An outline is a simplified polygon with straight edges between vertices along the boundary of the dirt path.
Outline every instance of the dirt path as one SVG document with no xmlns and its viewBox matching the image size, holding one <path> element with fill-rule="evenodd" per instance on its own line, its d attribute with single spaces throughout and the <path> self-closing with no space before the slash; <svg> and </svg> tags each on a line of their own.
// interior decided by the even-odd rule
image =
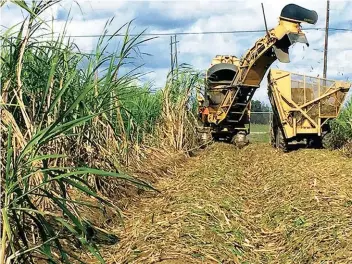
<svg viewBox="0 0 352 264">
<path fill-rule="evenodd" d="M 300 150 L 285 154 L 276 151 L 266 144 L 252 144 L 241 150 L 235 149 L 232 145 L 217 143 L 176 169 L 176 174 L 160 180 L 156 187 L 163 193 L 145 195 L 140 201 L 132 205 L 125 214 L 126 231 L 121 233 L 121 243 L 103 252 L 108 259 L 117 263 L 284 263 L 352 263 L 352 160 L 342 157 L 339 153 L 322 150 Z"/>
</svg>

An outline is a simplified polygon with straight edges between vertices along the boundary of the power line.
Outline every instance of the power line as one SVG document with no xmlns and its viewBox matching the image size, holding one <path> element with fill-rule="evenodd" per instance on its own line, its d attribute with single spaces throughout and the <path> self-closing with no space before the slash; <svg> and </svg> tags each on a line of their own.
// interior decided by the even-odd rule
<svg viewBox="0 0 352 264">
<path fill-rule="evenodd" d="M 129 34 L 129 36 L 164 36 L 185 35 L 200 35 L 221 34 L 232 34 L 253 33 L 264 33 L 267 31 L 265 30 L 235 30 L 233 31 L 214 31 L 192 32 L 184 32 L 162 33 L 145 33 L 141 35 L 139 34 Z M 110 37 L 123 37 L 126 35 L 124 34 L 107 34 L 103 35 L 78 35 L 62 36 L 66 38 L 71 37 L 81 38 Z M 352 32 L 352 29 L 344 28 L 329 28 L 329 31 L 337 31 Z M 305 28 L 307 29 L 303 29 L 303 31 L 325 31 L 325 28 Z M 60 33 L 56 33 L 54 34 L 58 34 Z"/>
</svg>

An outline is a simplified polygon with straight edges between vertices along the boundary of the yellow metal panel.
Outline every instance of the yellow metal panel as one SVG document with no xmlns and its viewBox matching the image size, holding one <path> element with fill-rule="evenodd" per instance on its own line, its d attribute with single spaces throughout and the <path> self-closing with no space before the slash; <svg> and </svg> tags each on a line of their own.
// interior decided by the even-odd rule
<svg viewBox="0 0 352 264">
<path fill-rule="evenodd" d="M 294 131 L 293 127 L 292 127 L 288 124 L 284 124 L 286 125 L 283 125 L 285 136 L 287 138 L 291 138 L 295 136 L 296 135 Z"/>
<path fill-rule="evenodd" d="M 297 134 L 317 134 L 318 132 L 318 130 L 314 128 L 309 129 L 305 129 L 298 127 L 297 130 Z"/>
<path fill-rule="evenodd" d="M 303 128 L 312 128 L 311 124 L 310 123 L 307 119 L 304 119 L 304 120 L 301 126 Z"/>
</svg>

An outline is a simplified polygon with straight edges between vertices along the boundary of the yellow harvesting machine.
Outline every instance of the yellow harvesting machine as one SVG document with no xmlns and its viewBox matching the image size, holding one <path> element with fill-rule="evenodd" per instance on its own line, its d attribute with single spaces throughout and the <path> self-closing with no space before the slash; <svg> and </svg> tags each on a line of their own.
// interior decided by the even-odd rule
<svg viewBox="0 0 352 264">
<path fill-rule="evenodd" d="M 249 119 L 250 102 L 256 90 L 259 86 L 265 74 L 273 62 L 278 59 L 280 62 L 289 63 L 289 58 L 288 51 L 289 47 L 298 42 L 309 45 L 306 37 L 301 28 L 301 23 L 305 23 L 316 24 L 318 17 L 317 13 L 294 4 L 289 4 L 282 9 L 278 26 L 270 30 L 261 38 L 239 59 L 234 56 L 217 56 L 213 59 L 212 64 L 207 71 L 205 82 L 205 92 L 203 96 L 199 98 L 199 119 L 201 124 L 198 130 L 203 140 L 207 140 L 207 135 L 211 135 L 213 138 L 224 137 L 231 139 L 234 143 L 240 142 L 241 143 L 246 142 L 246 135 L 250 132 L 248 127 Z"/>
<path fill-rule="evenodd" d="M 347 93 L 351 86 L 350 82 L 336 81 L 303 75 L 276 69 L 271 69 L 268 75 L 268 93 L 273 111 L 273 118 L 271 124 L 271 144 L 275 147 L 280 148 L 286 151 L 291 144 L 303 143 L 309 146 L 319 147 L 324 145 L 330 134 L 329 120 L 336 118 L 340 112 L 344 100 Z"/>
</svg>

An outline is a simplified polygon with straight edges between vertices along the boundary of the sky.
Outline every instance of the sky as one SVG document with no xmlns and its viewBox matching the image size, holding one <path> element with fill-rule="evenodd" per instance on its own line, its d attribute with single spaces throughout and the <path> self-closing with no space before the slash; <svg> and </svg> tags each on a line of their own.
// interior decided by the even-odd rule
<svg viewBox="0 0 352 264">
<path fill-rule="evenodd" d="M 294 3 L 306 8 L 315 10 L 318 14 L 318 21 L 316 25 L 302 24 L 303 28 L 324 28 L 326 17 L 326 1 L 321 0 L 305 1 L 268 0 L 228 1 L 151 1 L 75 0 L 65 0 L 43 14 L 46 19 L 54 18 L 53 32 L 61 32 L 68 16 L 70 21 L 67 27 L 67 34 L 73 36 L 85 36 L 101 34 L 108 19 L 115 18 L 109 27 L 110 34 L 132 19 L 132 33 L 139 33 L 146 29 L 145 33 L 161 34 L 179 32 L 240 31 L 245 30 L 265 30 L 261 6 L 261 2 L 264 4 L 267 22 L 269 29 L 277 25 L 279 16 L 282 9 L 286 4 Z M 200 34 L 177 35 L 178 62 L 190 64 L 196 69 L 204 72 L 210 65 L 212 58 L 218 55 L 234 55 L 240 58 L 264 33 Z M 331 79 L 348 80 L 352 81 L 352 1 L 342 1 L 330 0 L 330 27 L 347 29 L 351 31 L 329 31 L 328 66 L 327 78 Z M 306 35 L 310 44 L 309 48 L 299 43 L 290 49 L 290 56 L 291 62 L 287 64 L 276 62 L 271 67 L 312 76 L 322 76 L 323 66 L 324 30 L 307 30 Z M 149 54 L 135 60 L 137 65 L 143 65 L 141 71 L 150 73 L 143 77 L 142 81 L 152 81 L 154 90 L 164 86 L 166 76 L 170 69 L 170 36 L 161 35 L 156 38 L 145 43 L 140 48 L 141 52 Z M 19 23 L 26 14 L 10 2 L 1 8 L 1 30 Z M 74 37 L 73 40 L 82 52 L 90 53 L 96 44 L 98 38 L 92 37 Z M 264 77 L 261 86 L 254 95 L 254 99 L 260 100 L 268 103 L 266 77 Z M 107 51 L 113 52 L 122 38 L 114 38 Z"/>
</svg>

